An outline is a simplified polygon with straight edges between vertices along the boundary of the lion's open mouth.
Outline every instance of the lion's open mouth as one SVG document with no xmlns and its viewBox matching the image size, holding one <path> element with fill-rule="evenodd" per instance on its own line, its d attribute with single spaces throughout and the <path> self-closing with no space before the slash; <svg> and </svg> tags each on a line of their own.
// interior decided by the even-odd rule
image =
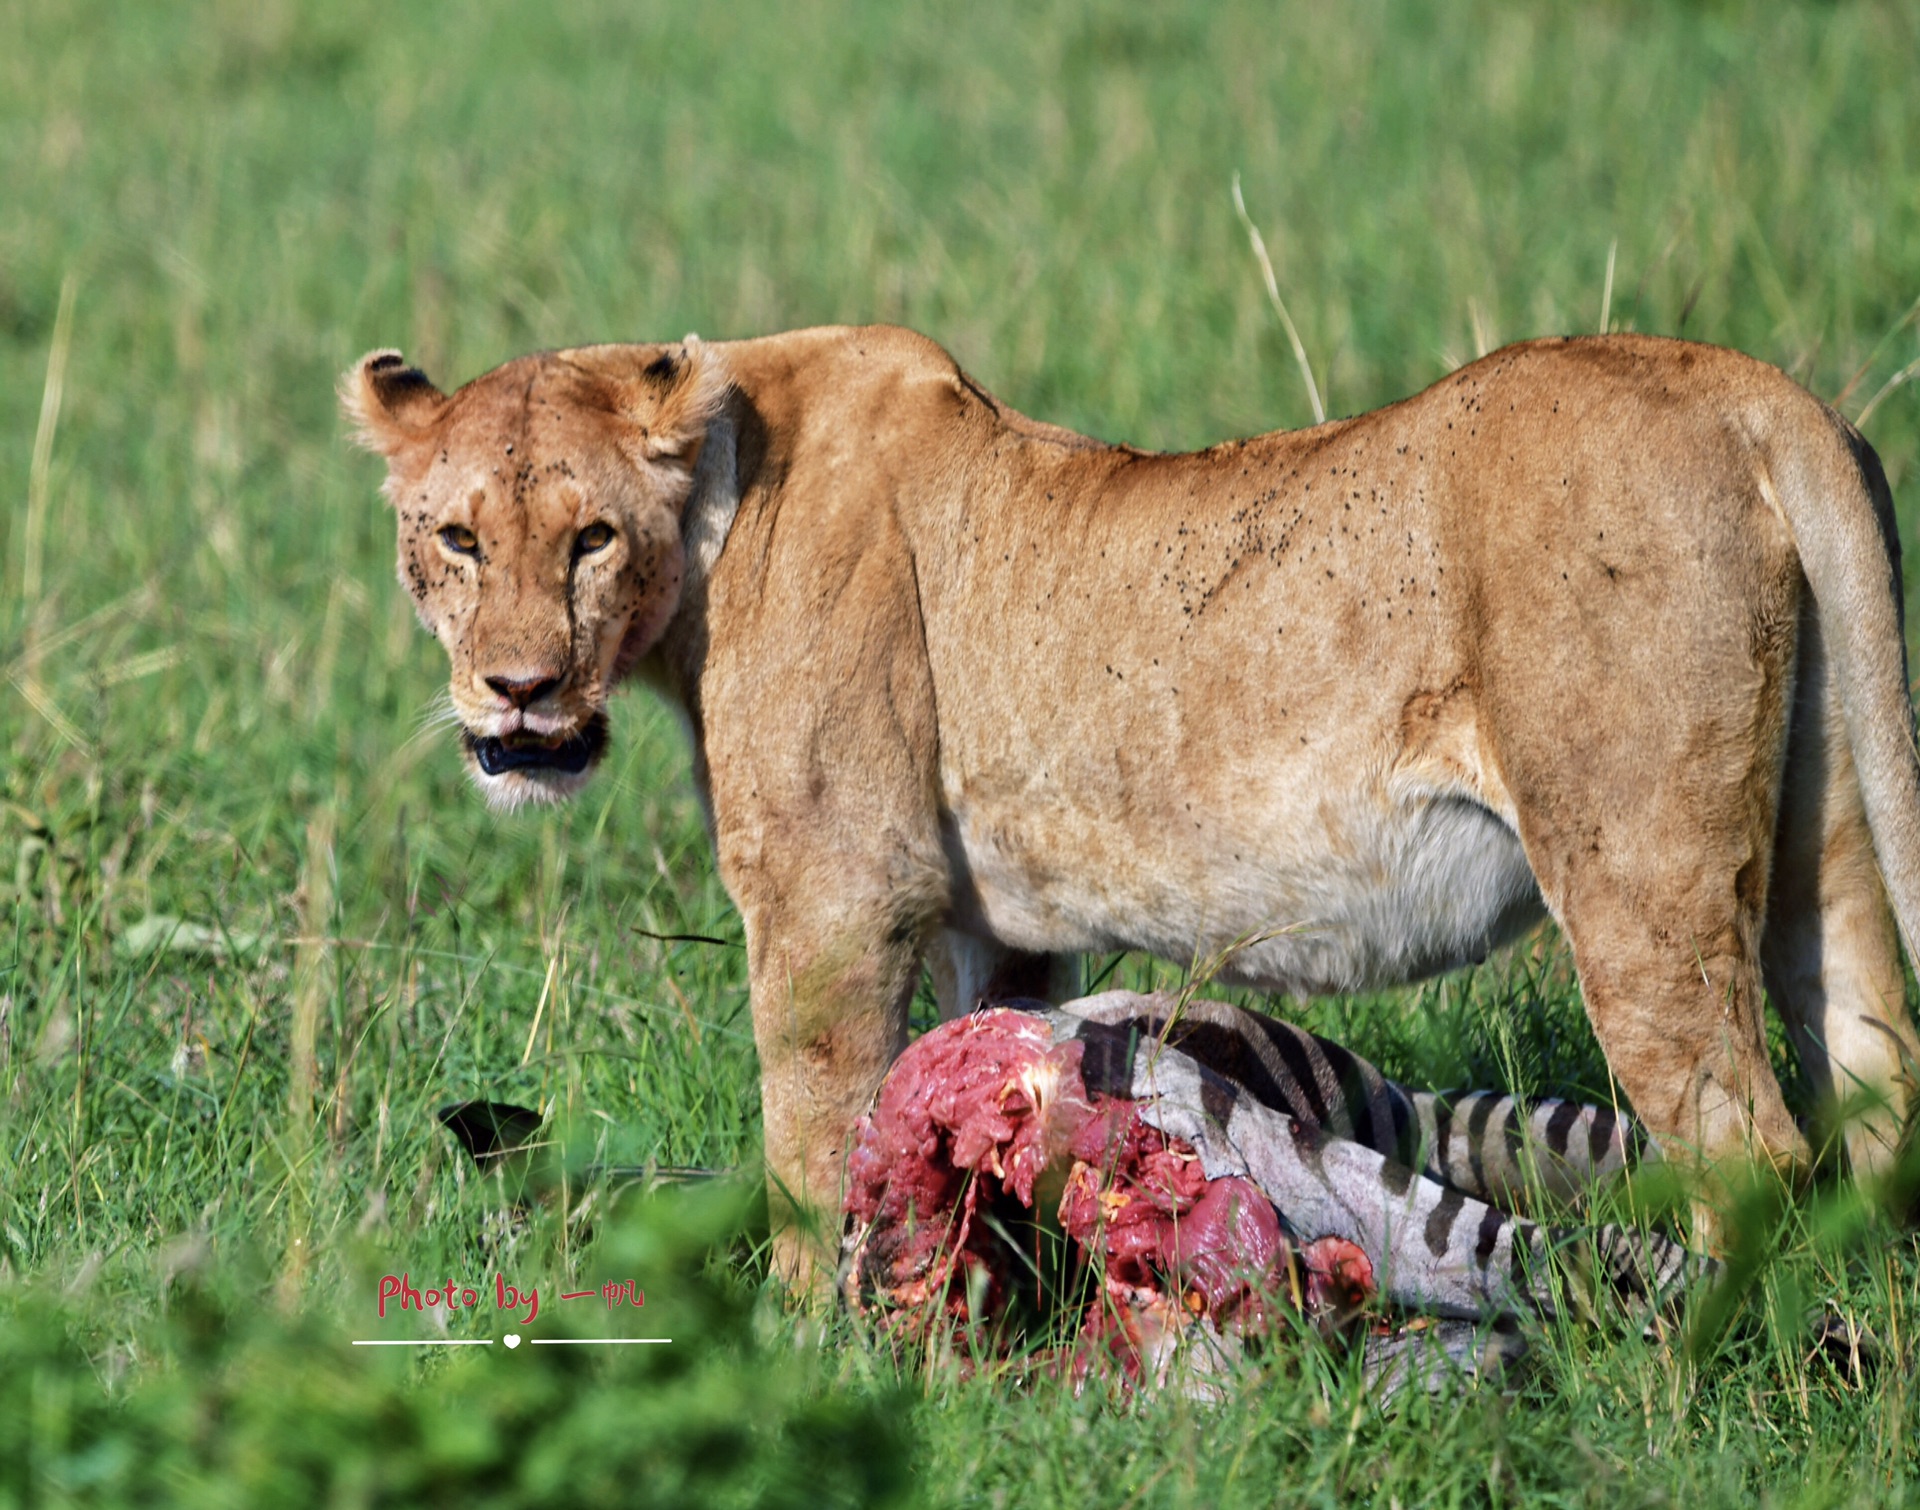
<svg viewBox="0 0 1920 1510">
<path fill-rule="evenodd" d="M 523 730 L 504 737 L 477 736 L 467 729 L 462 731 L 463 741 L 486 776 L 498 776 L 512 772 L 551 772 L 577 776 L 603 754 L 607 741 L 607 721 L 604 714 L 595 713 L 578 732 L 569 736 L 546 736 Z"/>
</svg>

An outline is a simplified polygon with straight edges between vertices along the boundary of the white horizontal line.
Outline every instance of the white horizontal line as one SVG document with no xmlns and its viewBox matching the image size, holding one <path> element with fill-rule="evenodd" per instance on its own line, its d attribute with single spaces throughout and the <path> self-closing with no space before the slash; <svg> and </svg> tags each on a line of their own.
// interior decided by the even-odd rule
<svg viewBox="0 0 1920 1510">
<path fill-rule="evenodd" d="M 352 1345 L 360 1346 L 493 1346 L 493 1339 L 395 1339 L 361 1340 L 352 1340 Z"/>
<path fill-rule="evenodd" d="M 672 1339 L 668 1338 L 623 1338 L 586 1339 L 576 1338 L 530 1338 L 531 1345 L 631 1345 L 671 1343 Z"/>
</svg>

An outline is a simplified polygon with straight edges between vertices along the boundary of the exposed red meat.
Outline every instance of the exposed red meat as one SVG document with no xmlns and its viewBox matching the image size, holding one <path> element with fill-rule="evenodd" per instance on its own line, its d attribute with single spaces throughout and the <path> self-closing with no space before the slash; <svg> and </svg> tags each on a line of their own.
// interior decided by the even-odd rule
<svg viewBox="0 0 1920 1510">
<path fill-rule="evenodd" d="M 1339 1237 L 1325 1236 L 1306 1244 L 1299 1255 L 1306 1273 L 1305 1300 L 1310 1313 L 1343 1316 L 1361 1308 L 1377 1289 L 1372 1262 L 1357 1245 Z"/>
<path fill-rule="evenodd" d="M 1276 1212 L 1258 1188 L 1237 1176 L 1208 1181 L 1192 1148 L 1149 1127 L 1125 1101 L 1110 1103 L 1113 1114 L 1100 1122 L 1117 1130 L 1108 1148 L 1096 1154 L 1084 1132 L 1071 1150 L 1076 1156 L 1058 1212 L 1064 1229 L 1088 1254 L 1102 1257 L 1107 1279 L 1136 1289 L 1181 1281 L 1197 1290 L 1210 1311 L 1220 1311 L 1273 1284 L 1284 1267 L 1286 1250 Z"/>
<path fill-rule="evenodd" d="M 871 1113 L 857 1125 L 846 1203 L 858 1236 L 847 1282 L 852 1303 L 917 1331 L 1000 1314 L 1021 1260 L 980 1214 L 1004 1199 L 1033 1212 L 1037 1194 L 1065 1175 L 1056 1210 L 1061 1227 L 1096 1273 L 1075 1372 L 1103 1353 L 1137 1377 L 1145 1360 L 1162 1358 L 1183 1329 L 1260 1323 L 1273 1296 L 1285 1292 L 1290 1252 L 1276 1211 L 1257 1187 L 1242 1178 L 1207 1179 L 1195 1150 L 1145 1124 L 1131 1100 L 1088 1097 L 1079 1071 L 1081 1044 L 1054 1047 L 1045 1021 L 1018 1011 L 993 1009 L 944 1025 L 914 1042 L 892 1070 Z"/>
<path fill-rule="evenodd" d="M 1078 1070 L 1081 1045 L 1052 1046 L 1046 1022 L 1019 1011 L 995 1010 L 955 1020 L 913 1042 L 891 1071 L 872 1112 L 858 1121 L 845 1209 L 865 1229 L 849 1278 L 855 1304 L 911 1313 L 933 1309 L 965 1319 L 969 1273 L 986 1286 L 976 1302 L 991 1316 L 1005 1299 L 1012 1257 L 1001 1238 L 975 1221 L 980 1208 L 1006 1193 L 1031 1210 L 1035 1183 L 1045 1168 L 1061 1163 L 1076 1133 L 1092 1116 Z"/>
<path fill-rule="evenodd" d="M 1217 1316 L 1248 1300 L 1259 1301 L 1274 1291 L 1284 1276 L 1288 1252 L 1275 1209 L 1255 1185 L 1236 1176 L 1212 1180 L 1176 1232 L 1175 1266 L 1187 1281 L 1204 1296 L 1208 1310 Z"/>
</svg>

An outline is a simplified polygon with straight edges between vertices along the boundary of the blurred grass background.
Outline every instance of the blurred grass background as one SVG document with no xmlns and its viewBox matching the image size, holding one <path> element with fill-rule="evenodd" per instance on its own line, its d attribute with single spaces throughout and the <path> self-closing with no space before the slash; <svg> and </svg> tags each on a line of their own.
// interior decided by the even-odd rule
<svg viewBox="0 0 1920 1510">
<path fill-rule="evenodd" d="M 1560 1332 L 1528 1391 L 1375 1411 L 1336 1359 L 1275 1362 L 1227 1408 L 1086 1399 L 965 1369 L 907 1371 L 768 1310 L 752 1257 L 697 1261 L 668 1239 L 705 1221 L 668 1206 L 586 1249 L 556 1220 L 502 1236 L 497 1197 L 455 1163 L 430 1110 L 461 1095 L 551 1103 L 585 1156 L 727 1165 L 755 1157 L 758 1113 L 740 951 L 647 934 L 739 935 L 710 859 L 672 721 L 640 695 L 618 706 L 616 758 L 568 811 L 494 819 L 467 790 L 451 739 L 422 722 L 445 668 L 395 585 L 377 464 L 343 445 L 331 385 L 362 350 L 396 343 L 448 385 L 528 348 L 592 339 L 726 337 L 827 321 L 898 320 L 940 338 L 989 387 L 1030 414 L 1149 447 L 1192 446 L 1311 418 L 1228 193 L 1236 170 L 1332 414 L 1395 399 L 1504 339 L 1600 327 L 1687 334 L 1765 356 L 1864 422 L 1914 523 L 1920 400 L 1900 381 L 1920 356 L 1920 9 L 1912 5 L 1360 0 L 1348 6 L 1086 4 L 508 4 L 0 2 L 0 649 L 0 1504 L 148 1501 L 377 1503 L 646 1501 L 910 1498 L 941 1503 L 1911 1503 L 1917 1493 L 1912 1349 L 1920 1266 L 1911 1234 L 1818 1207 L 1780 1213 L 1747 1324 L 1701 1372 L 1638 1340 Z M 595 1282 L 625 1240 L 656 1256 L 648 1322 L 680 1312 L 709 1355 L 701 1398 L 756 1425 L 723 1447 L 734 1479 L 676 1478 L 673 1419 L 698 1394 L 659 1363 L 489 1354 L 425 1373 L 352 1354 L 382 1265 Z M 1506 960 L 1402 994 L 1304 1007 L 1305 1018 L 1416 1080 L 1606 1092 L 1558 942 L 1546 932 Z M 1897 1361 L 1858 1390 L 1809 1357 L 1802 1312 L 1817 1300 L 1872 1321 Z M 503 1444 L 538 1439 L 563 1461 L 625 1464 L 625 1478 L 502 1477 Z M 1122 978 L 1171 980 L 1178 968 L 1128 960 Z M 641 1421 L 665 1456 L 621 1455 Z M 434 1436 L 436 1399 L 467 1433 Z"/>
</svg>

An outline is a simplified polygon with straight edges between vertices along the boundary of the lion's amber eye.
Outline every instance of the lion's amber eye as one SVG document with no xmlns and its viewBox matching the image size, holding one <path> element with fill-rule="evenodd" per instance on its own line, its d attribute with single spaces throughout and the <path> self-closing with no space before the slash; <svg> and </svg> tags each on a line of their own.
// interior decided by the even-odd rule
<svg viewBox="0 0 1920 1510">
<path fill-rule="evenodd" d="M 604 523 L 594 523 L 583 529 L 576 538 L 576 555 L 582 555 L 594 553 L 604 549 L 613 541 L 614 533 L 612 527 Z"/>
<path fill-rule="evenodd" d="M 480 553 L 478 539 L 470 529 L 459 525 L 449 525 L 439 531 L 440 538 L 447 548 L 461 555 L 476 556 Z"/>
</svg>

